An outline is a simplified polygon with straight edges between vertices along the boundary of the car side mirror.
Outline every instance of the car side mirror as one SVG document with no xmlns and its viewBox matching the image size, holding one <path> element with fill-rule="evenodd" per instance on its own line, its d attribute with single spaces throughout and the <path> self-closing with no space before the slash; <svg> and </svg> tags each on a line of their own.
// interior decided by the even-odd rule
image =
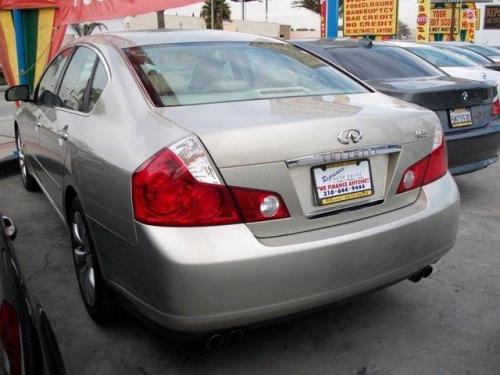
<svg viewBox="0 0 500 375">
<path fill-rule="evenodd" d="M 3 215 L 1 219 L 3 223 L 4 233 L 6 237 L 13 241 L 16 239 L 17 235 L 17 229 L 11 219 Z"/>
<path fill-rule="evenodd" d="M 23 101 L 25 102 L 30 101 L 30 91 L 29 86 L 25 85 L 20 85 L 16 86 L 13 86 L 8 89 L 5 93 L 5 100 L 8 101 Z"/>
</svg>

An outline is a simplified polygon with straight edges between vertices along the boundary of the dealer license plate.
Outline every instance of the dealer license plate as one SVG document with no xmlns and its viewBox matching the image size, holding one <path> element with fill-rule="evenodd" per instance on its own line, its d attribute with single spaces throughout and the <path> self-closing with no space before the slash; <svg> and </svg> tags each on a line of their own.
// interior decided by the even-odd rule
<svg viewBox="0 0 500 375">
<path fill-rule="evenodd" d="M 328 164 L 318 167 L 314 167 L 312 170 L 315 191 L 318 205 L 322 206 L 367 197 L 374 194 L 369 159 L 358 160 L 348 161 Z"/>
<path fill-rule="evenodd" d="M 451 127 L 454 128 L 465 127 L 470 126 L 473 124 L 471 111 L 465 108 L 457 108 L 459 109 L 454 109 L 450 110 L 450 119 Z"/>
</svg>

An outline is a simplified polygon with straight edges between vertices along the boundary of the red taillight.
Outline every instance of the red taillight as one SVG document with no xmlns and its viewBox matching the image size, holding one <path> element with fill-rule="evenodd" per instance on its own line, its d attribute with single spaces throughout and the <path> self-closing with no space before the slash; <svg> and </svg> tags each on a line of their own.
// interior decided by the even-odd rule
<svg viewBox="0 0 500 375">
<path fill-rule="evenodd" d="M 493 117 L 500 116 L 500 96 L 497 96 L 495 100 L 493 101 L 491 109 L 491 116 Z"/>
<path fill-rule="evenodd" d="M 440 136 L 439 145 L 427 156 L 411 166 L 406 170 L 396 192 L 398 194 L 421 187 L 434 181 L 440 178 L 446 174 L 448 169 L 448 164 L 446 144 L 441 133 Z"/>
<path fill-rule="evenodd" d="M 4 301 L 0 309 L 0 340 L 9 362 L 10 368 L 10 374 L 15 375 L 21 375 L 22 365 L 21 341 L 20 332 L 20 327 L 17 314 L 14 308 L 8 303 Z"/>
<path fill-rule="evenodd" d="M 163 149 L 142 165 L 134 174 L 132 180 L 133 203 L 136 220 L 146 224 L 168 226 L 194 226 L 232 224 L 240 221 L 240 217 L 227 188 L 223 185 L 210 184 L 200 182 L 195 179 L 181 160 L 169 149 Z"/>
<path fill-rule="evenodd" d="M 263 221 L 271 219 L 280 219 L 289 217 L 289 213 L 281 197 L 277 193 L 238 187 L 230 187 L 231 192 L 234 196 L 244 221 L 247 222 L 254 222 Z"/>
<path fill-rule="evenodd" d="M 190 171 L 183 160 L 169 148 L 165 148 L 148 160 L 135 171 L 132 178 L 132 194 L 135 219 L 146 224 L 162 226 L 199 226 L 220 225 L 271 220 L 288 217 L 288 212 L 282 199 L 278 194 L 272 192 L 236 187 L 229 188 L 220 182 L 217 177 L 209 177 L 213 183 L 200 182 Z M 191 169 L 199 176 L 206 176 L 206 172 L 195 166 Z M 203 167 L 207 164 L 197 164 Z M 198 158 L 205 157 L 198 154 Z M 201 161 L 196 159 L 194 163 Z"/>
</svg>

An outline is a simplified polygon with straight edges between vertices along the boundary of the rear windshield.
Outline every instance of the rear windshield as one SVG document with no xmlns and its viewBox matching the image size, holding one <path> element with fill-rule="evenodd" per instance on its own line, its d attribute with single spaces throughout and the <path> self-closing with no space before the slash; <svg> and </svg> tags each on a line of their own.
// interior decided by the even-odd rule
<svg viewBox="0 0 500 375">
<path fill-rule="evenodd" d="M 459 56 L 452 52 L 446 52 L 436 48 L 428 47 L 409 47 L 408 50 L 409 50 L 422 58 L 439 67 L 474 67 L 478 65 L 464 58 Z"/>
<path fill-rule="evenodd" d="M 311 55 L 289 44 L 268 42 L 210 42 L 206 43 L 194 43 L 151 45 L 124 49 L 126 55 L 134 67 L 156 105 L 161 106 L 176 106 L 235 101 L 321 95 L 349 94 L 367 92 L 366 88 L 339 71 Z"/>
<path fill-rule="evenodd" d="M 355 75 L 364 80 L 377 80 L 443 76 L 443 72 L 410 52 L 398 47 L 382 46 L 367 47 L 361 46 L 359 47 L 335 47 L 327 48 L 328 52 L 338 61 L 338 63 Z"/>
<path fill-rule="evenodd" d="M 486 65 L 491 64 L 491 60 L 473 51 L 456 47 L 450 46 L 445 46 L 439 45 L 436 47 L 446 50 L 465 56 L 465 57 L 474 62 L 482 65 Z"/>
<path fill-rule="evenodd" d="M 490 47 L 471 44 L 470 45 L 466 45 L 465 48 L 466 48 L 479 53 L 483 55 L 492 57 L 495 56 L 500 56 L 500 52 L 498 49 Z"/>
</svg>

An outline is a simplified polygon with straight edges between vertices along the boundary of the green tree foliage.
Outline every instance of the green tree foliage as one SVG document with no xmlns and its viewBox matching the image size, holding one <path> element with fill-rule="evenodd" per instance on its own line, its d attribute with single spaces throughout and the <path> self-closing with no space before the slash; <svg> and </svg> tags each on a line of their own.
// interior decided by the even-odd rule
<svg viewBox="0 0 500 375">
<path fill-rule="evenodd" d="M 214 29 L 223 29 L 223 21 L 231 21 L 231 11 L 229 6 L 226 0 L 213 0 L 214 4 Z M 200 17 L 204 19 L 207 28 L 211 28 L 212 20 L 212 10 L 211 8 L 212 4 L 212 0 L 205 0 L 201 10 Z"/>
</svg>

